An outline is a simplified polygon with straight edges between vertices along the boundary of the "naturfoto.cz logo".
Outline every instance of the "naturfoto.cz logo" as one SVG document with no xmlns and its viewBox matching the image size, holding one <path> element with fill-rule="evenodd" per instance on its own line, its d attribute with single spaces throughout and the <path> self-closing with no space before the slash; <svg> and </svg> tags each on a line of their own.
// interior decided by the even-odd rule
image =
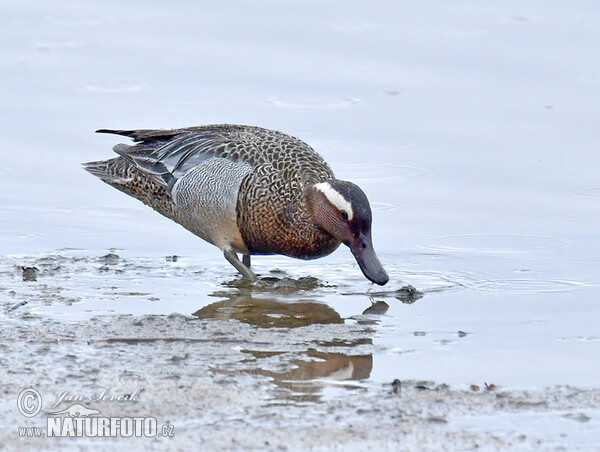
<svg viewBox="0 0 600 452">
<path fill-rule="evenodd" d="M 63 410 L 50 413 L 46 419 L 46 425 L 42 427 L 19 427 L 18 431 L 20 437 L 157 437 L 172 437 L 174 433 L 174 426 L 165 424 L 159 427 L 155 417 L 108 417 L 96 416 L 102 413 L 99 410 L 87 407 L 80 403 L 76 403 Z M 20 392 L 17 401 L 17 406 L 20 413 L 24 416 L 30 418 L 37 416 L 40 412 L 42 407 L 42 398 L 39 392 L 31 387 Z M 136 400 L 129 394 L 127 398 L 113 397 L 117 400 Z M 51 406 L 56 407 L 60 401 L 67 399 L 62 392 L 58 402 Z M 83 396 L 70 396 L 70 400 L 84 400 Z M 138 393 L 144 388 L 138 388 L 134 394 Z M 90 396 L 86 400 L 94 400 L 94 396 Z"/>
</svg>

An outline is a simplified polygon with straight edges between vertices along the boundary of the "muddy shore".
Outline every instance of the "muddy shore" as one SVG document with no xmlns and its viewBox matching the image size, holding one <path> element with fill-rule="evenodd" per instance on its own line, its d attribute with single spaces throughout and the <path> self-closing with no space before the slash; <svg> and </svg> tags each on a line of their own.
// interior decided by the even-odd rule
<svg viewBox="0 0 600 452">
<path fill-rule="evenodd" d="M 0 335 L 0 391 L 2 395 L 1 450 L 23 449 L 54 450 L 59 447 L 82 450 L 113 448 L 120 442 L 130 450 L 187 450 L 191 448 L 208 450 L 587 450 L 594 437 L 599 441 L 600 389 L 563 386 L 532 390 L 517 390 L 489 385 L 453 387 L 442 382 L 403 380 L 399 386 L 376 384 L 362 378 L 368 376 L 377 347 L 364 338 L 371 333 L 369 324 L 332 323 L 303 325 L 295 328 L 259 326 L 230 318 L 172 315 L 142 315 L 91 316 L 88 320 L 67 322 L 40 317 L 23 307 L 5 319 Z M 74 397 L 121 396 L 136 393 L 135 400 L 95 400 L 82 402 L 106 416 L 152 416 L 161 424 L 173 425 L 172 438 L 20 438 L 17 427 L 45 425 L 44 418 L 74 403 Z M 34 388 L 42 395 L 43 409 L 37 417 L 26 419 L 17 410 L 17 397 L 24 387 Z"/>
</svg>

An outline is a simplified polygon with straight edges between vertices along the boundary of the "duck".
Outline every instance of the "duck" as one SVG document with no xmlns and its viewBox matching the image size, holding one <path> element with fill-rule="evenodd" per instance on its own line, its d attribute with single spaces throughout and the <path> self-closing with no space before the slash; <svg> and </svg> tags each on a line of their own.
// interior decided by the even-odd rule
<svg viewBox="0 0 600 452">
<path fill-rule="evenodd" d="M 348 246 L 365 277 L 373 283 L 384 285 L 390 280 L 374 249 L 371 230 L 372 212 L 367 195 L 355 183 L 337 179 L 327 162 L 307 143 L 284 133 L 255 126 L 226 124 L 216 124 L 174 129 L 155 129 L 121 130 L 101 129 L 96 132 L 128 137 L 134 141 L 130 144 L 118 143 L 112 149 L 118 156 L 111 159 L 84 163 L 83 168 L 109 185 L 137 199 L 221 250 L 225 258 L 244 277 L 254 281 L 258 279 L 251 267 L 250 256 L 278 254 L 301 259 L 316 259 L 330 254 L 342 244 Z"/>
</svg>

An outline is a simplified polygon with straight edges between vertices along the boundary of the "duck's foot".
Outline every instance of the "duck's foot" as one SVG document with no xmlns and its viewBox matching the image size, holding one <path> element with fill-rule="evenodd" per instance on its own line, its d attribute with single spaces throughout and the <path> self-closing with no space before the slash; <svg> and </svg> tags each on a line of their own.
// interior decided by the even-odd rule
<svg viewBox="0 0 600 452">
<path fill-rule="evenodd" d="M 224 252 L 224 257 L 245 277 L 252 281 L 256 281 L 258 279 L 256 275 L 249 267 L 250 256 L 245 254 L 243 258 L 244 262 L 240 261 L 235 251 L 231 248 L 227 248 L 223 250 Z M 246 263 L 246 255 L 248 258 L 248 266 Z"/>
</svg>

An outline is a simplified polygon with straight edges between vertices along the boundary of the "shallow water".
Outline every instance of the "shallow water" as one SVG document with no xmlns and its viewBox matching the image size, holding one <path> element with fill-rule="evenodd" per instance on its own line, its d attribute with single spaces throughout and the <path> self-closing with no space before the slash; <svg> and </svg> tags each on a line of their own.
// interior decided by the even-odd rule
<svg viewBox="0 0 600 452">
<path fill-rule="evenodd" d="M 23 316 L 62 322 L 65 328 L 96 316 L 182 314 L 203 322 L 231 322 L 246 331 L 260 330 L 260 344 L 243 343 L 230 357 L 226 372 L 249 372 L 291 395 L 343 397 L 331 389 L 332 380 L 348 387 L 389 384 L 393 380 L 428 380 L 461 388 L 489 381 L 505 388 L 528 389 L 562 385 L 598 388 L 600 347 L 600 193 L 598 135 L 600 80 L 598 5 L 589 3 L 421 2 L 417 4 L 379 3 L 377 7 L 345 2 L 281 4 L 277 2 L 168 6 L 160 3 L 60 2 L 8 2 L 0 19 L 5 39 L 0 55 L 6 73 L 0 78 L 3 146 L 0 173 L 0 321 L 17 323 Z M 374 210 L 374 244 L 391 280 L 383 289 L 366 281 L 345 246 L 323 260 L 305 262 L 279 257 L 254 257 L 253 265 L 262 278 L 256 286 L 243 283 L 217 250 L 161 216 L 85 173 L 79 163 L 108 157 L 119 138 L 93 134 L 97 128 L 174 127 L 223 122 L 253 124 L 283 131 L 304 139 L 325 157 L 339 177 L 357 182 L 369 196 Z M 24 281 L 22 267 L 37 267 L 35 280 Z M 238 364 L 243 355 L 253 362 L 247 368 Z M 405 286 L 412 286 L 419 292 L 407 297 Z"/>
</svg>

